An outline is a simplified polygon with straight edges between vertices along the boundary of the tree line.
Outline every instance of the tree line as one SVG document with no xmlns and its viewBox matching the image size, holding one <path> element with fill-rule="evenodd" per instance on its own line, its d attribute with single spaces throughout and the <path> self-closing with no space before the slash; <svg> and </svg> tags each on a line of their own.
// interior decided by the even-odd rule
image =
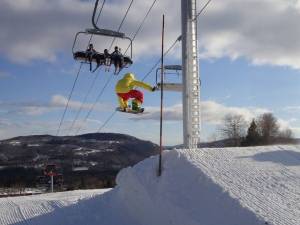
<svg viewBox="0 0 300 225">
<path fill-rule="evenodd" d="M 247 124 L 245 118 L 241 115 L 233 114 L 229 114 L 224 117 L 221 127 L 219 129 L 223 138 L 227 139 L 227 146 L 249 146 L 268 145 L 282 143 L 295 143 L 294 135 L 291 129 L 287 128 L 283 128 L 279 126 L 278 119 L 271 113 L 265 113 L 260 115 L 256 118 L 253 118 L 250 124 Z"/>
</svg>

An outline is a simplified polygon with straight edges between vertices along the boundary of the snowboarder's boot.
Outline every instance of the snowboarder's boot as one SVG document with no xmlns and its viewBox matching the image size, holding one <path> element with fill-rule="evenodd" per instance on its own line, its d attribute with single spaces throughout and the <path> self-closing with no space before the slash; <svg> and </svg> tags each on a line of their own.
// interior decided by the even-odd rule
<svg viewBox="0 0 300 225">
<path fill-rule="evenodd" d="M 132 111 L 141 112 L 145 111 L 143 110 L 145 109 L 140 107 L 140 103 L 136 100 L 132 100 L 132 108 L 131 106 Z"/>
</svg>

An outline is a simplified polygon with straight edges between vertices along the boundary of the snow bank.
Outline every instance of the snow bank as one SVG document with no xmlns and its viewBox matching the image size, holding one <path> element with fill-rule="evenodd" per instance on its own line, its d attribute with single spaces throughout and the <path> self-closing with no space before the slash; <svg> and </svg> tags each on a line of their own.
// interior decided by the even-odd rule
<svg viewBox="0 0 300 225">
<path fill-rule="evenodd" d="M 117 187 L 109 191 L 81 191 L 51 194 L 35 196 L 0 199 L 0 224 L 35 225 L 48 225 L 52 224 L 75 225 L 181 225 L 260 225 L 264 224 L 275 225 L 300 225 L 300 146 L 270 146 L 268 147 L 236 148 L 181 150 L 166 151 L 163 156 L 163 172 L 161 177 L 156 177 L 157 167 L 157 157 L 152 157 L 134 166 L 122 170 L 117 176 Z"/>
<path fill-rule="evenodd" d="M 118 177 L 117 181 L 120 186 L 118 193 L 119 197 L 122 201 L 131 216 L 136 218 L 137 222 L 144 225 L 157 224 L 187 224 L 191 225 L 226 224 L 230 225 L 242 223 L 246 225 L 262 224 L 253 213 L 241 206 L 238 201 L 233 199 L 201 171 L 187 160 L 186 155 L 179 152 L 168 152 L 165 156 L 167 160 L 164 165 L 164 171 L 161 178 L 157 178 L 155 174 L 156 169 L 151 160 L 146 161 L 134 168 L 130 168 L 122 171 Z"/>
<path fill-rule="evenodd" d="M 130 216 L 134 217 L 138 224 L 148 225 L 152 224 L 197 225 L 248 225 L 264 224 L 293 225 L 300 224 L 300 152 L 298 146 L 272 146 L 268 147 L 236 148 L 183 150 L 169 151 L 164 154 L 163 173 L 161 178 L 156 177 L 157 165 L 154 158 L 145 160 L 134 167 L 123 170 L 119 173 L 117 180 L 118 186 L 118 196 L 122 201 Z"/>
</svg>

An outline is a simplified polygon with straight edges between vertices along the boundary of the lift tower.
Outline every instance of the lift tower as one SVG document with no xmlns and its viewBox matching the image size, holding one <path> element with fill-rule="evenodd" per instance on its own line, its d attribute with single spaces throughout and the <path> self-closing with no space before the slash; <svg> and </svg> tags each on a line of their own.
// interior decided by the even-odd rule
<svg viewBox="0 0 300 225">
<path fill-rule="evenodd" d="M 182 69 L 183 91 L 182 95 L 183 101 L 183 136 L 184 144 L 185 148 L 196 148 L 198 143 L 200 140 L 200 78 L 198 70 L 197 32 L 196 7 L 196 0 L 181 0 L 182 34 Z"/>
</svg>

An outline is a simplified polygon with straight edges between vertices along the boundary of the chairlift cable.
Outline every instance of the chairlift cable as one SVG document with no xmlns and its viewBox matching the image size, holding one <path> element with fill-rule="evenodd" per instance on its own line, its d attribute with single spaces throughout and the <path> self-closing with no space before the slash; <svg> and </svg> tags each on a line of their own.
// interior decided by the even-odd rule
<svg viewBox="0 0 300 225">
<path fill-rule="evenodd" d="M 124 22 L 131 7 L 134 0 L 131 0 L 131 1 L 122 20 L 119 26 L 117 31 L 119 32 L 121 28 L 122 27 Z M 109 52 L 110 51 L 116 39 L 116 37 L 114 37 L 109 48 Z"/>
<path fill-rule="evenodd" d="M 68 100 L 63 113 L 62 117 L 60 121 L 59 127 L 56 134 L 57 135 L 59 134 L 60 130 L 61 127 L 66 113 L 68 108 L 69 104 L 71 98 L 75 87 L 80 73 L 82 68 L 82 63 L 80 63 L 80 66 L 77 72 L 77 74 L 72 87 L 71 91 L 69 95 Z M 99 19 L 101 14 L 106 0 L 103 0 L 103 2 L 99 13 L 97 17 L 96 23 L 98 23 Z M 92 33 L 91 36 L 89 40 L 88 45 L 89 45 L 92 39 L 93 35 Z M 82 103 L 81 107 L 83 105 Z"/>
<path fill-rule="evenodd" d="M 161 57 L 154 65 L 147 74 L 143 77 L 142 81 L 143 81 L 150 75 L 160 62 L 161 61 Z M 117 111 L 113 111 L 112 113 L 99 129 L 98 132 L 100 132 L 113 117 Z M 169 48 L 164 54 L 164 56 L 168 54 L 173 47 L 174 47 L 177 42 L 177 41 L 181 41 L 181 35 L 180 35 Z M 196 14 L 195 20 L 202 14 L 205 9 L 209 4 L 211 1 L 212 0 L 208 0 L 208 1 L 202 8 L 197 15 Z M 126 51 L 128 50 L 129 46 L 128 47 Z M 155 1 L 154 2 L 155 4 Z"/>
<path fill-rule="evenodd" d="M 144 81 L 153 71 L 159 64 L 161 62 L 161 58 L 159 58 L 159 59 L 153 66 L 149 71 L 143 78 L 142 81 Z M 173 47 L 174 49 L 174 47 L 179 40 L 180 42 L 180 37 L 182 36 L 179 36 L 168 49 L 164 54 L 165 57 L 169 52 L 170 52 Z"/>
<path fill-rule="evenodd" d="M 101 126 L 98 130 L 97 132 L 99 133 L 106 125 L 113 117 L 117 111 L 116 110 L 114 111 L 113 112 Z"/>
<path fill-rule="evenodd" d="M 98 95 L 95 101 L 91 107 L 90 107 L 89 111 L 85 117 L 83 123 L 77 130 L 75 134 L 77 135 L 82 128 L 84 123 L 85 123 L 90 115 L 94 109 L 97 103 L 100 99 L 104 92 L 104 91 L 114 76 L 111 74 L 109 77 L 109 78 L 103 87 L 101 91 Z"/>
<path fill-rule="evenodd" d="M 103 0 L 103 2 L 100 9 L 99 13 L 96 20 L 96 23 L 97 25 L 101 14 L 104 7 L 104 5 L 106 1 L 107 0 Z M 91 34 L 88 44 L 88 46 L 91 42 L 93 37 L 93 34 Z"/>
<path fill-rule="evenodd" d="M 151 69 L 144 77 L 142 80 L 143 81 L 148 77 L 157 66 L 160 63 L 161 57 L 157 62 Z M 203 12 L 212 0 L 208 0 L 206 4 L 204 5 L 196 16 L 194 20 L 196 20 Z M 164 54 L 164 56 L 168 54 L 170 50 L 174 47 L 177 41 L 181 41 L 181 34 L 174 42 L 170 47 Z"/>
<path fill-rule="evenodd" d="M 206 4 L 202 7 L 198 14 L 197 14 L 193 20 L 197 20 L 197 19 L 202 13 L 206 8 L 212 0 L 208 0 Z"/>
<path fill-rule="evenodd" d="M 142 21 L 134 35 L 133 39 L 131 40 L 133 41 L 141 29 L 149 14 L 154 6 L 154 5 L 157 1 L 158 0 L 154 0 L 152 4 L 148 10 Z M 96 101 L 90 109 L 84 120 L 84 122 L 86 121 L 94 108 L 98 100 L 96 100 Z M 100 93 L 97 98 L 97 99 L 101 97 L 101 96 L 104 91 L 104 90 L 110 81 L 111 80 L 110 78 L 102 89 Z M 123 23 L 125 19 L 126 15 L 127 17 L 128 12 L 131 7 L 132 3 L 130 3 L 130 4 L 121 23 Z M 104 127 L 106 125 L 114 115 L 116 111 L 114 111 L 108 119 L 106 123 L 105 121 Z M 82 126 L 77 130 L 76 134 L 78 134 L 82 127 Z M 128 50 L 130 46 L 131 45 L 129 45 L 124 54 L 125 55 Z M 99 131 L 102 129 L 100 126 Z M 121 28 L 121 25 L 120 26 Z"/>
<path fill-rule="evenodd" d="M 102 89 L 100 93 L 97 97 L 95 102 L 89 110 L 88 114 L 86 116 L 83 123 L 85 123 L 93 110 L 95 106 L 95 105 L 99 100 L 104 91 L 104 90 L 108 85 L 111 80 L 111 78 L 110 78 Z M 125 20 L 128 14 L 134 0 L 131 0 L 131 1 L 119 26 L 118 31 L 119 32 L 122 27 Z M 77 135 L 82 128 L 83 125 L 77 129 L 77 130 L 75 134 Z M 110 46 L 109 49 L 110 50 L 113 45 L 114 42 L 116 38 L 115 37 L 112 41 Z M 73 122 L 73 126 L 78 118 L 77 114 L 76 116 L 76 118 Z M 83 100 L 82 107 L 85 102 Z M 101 11 L 103 7 L 103 5 L 102 4 Z M 97 22 L 99 17 L 98 15 Z M 109 76 L 112 77 L 112 76 L 113 75 Z M 91 88 L 92 90 L 92 87 Z M 90 90 L 89 91 L 90 93 Z"/>
<path fill-rule="evenodd" d="M 86 103 L 87 99 L 91 92 L 95 84 L 101 70 L 99 68 L 99 71 L 95 76 L 88 90 L 88 91 L 85 96 L 84 99 L 81 104 L 79 110 L 78 110 L 74 119 L 70 128 L 69 129 L 69 136 L 71 132 L 81 112 L 85 103 Z"/>
<path fill-rule="evenodd" d="M 82 63 L 80 63 L 80 67 L 79 68 L 75 79 L 70 93 L 68 99 L 67 103 L 64 110 L 62 117 L 60 121 L 59 127 L 57 131 L 56 136 L 58 136 L 60 131 L 61 126 L 63 122 L 65 115 L 69 105 L 70 100 L 74 90 L 76 84 L 80 73 L 82 67 Z"/>
<path fill-rule="evenodd" d="M 140 31 L 146 20 L 152 9 L 157 1 L 158 0 L 154 0 L 152 4 L 148 10 L 142 21 L 139 26 L 134 35 L 132 39 L 132 43 L 133 42 Z M 125 55 L 130 47 L 130 44 L 125 51 L 124 53 Z"/>
<path fill-rule="evenodd" d="M 98 133 L 104 128 L 113 117 L 117 111 L 113 111 L 109 117 L 107 119 L 101 126 L 98 130 Z M 161 61 L 161 58 L 159 58 L 158 62 L 154 64 L 154 65 L 144 77 L 142 80 L 143 81 L 147 78 L 157 66 Z M 181 36 L 179 36 L 175 41 L 168 49 L 164 54 L 165 57 L 175 45 L 176 43 L 178 43 L 176 42 L 181 40 Z"/>
</svg>

